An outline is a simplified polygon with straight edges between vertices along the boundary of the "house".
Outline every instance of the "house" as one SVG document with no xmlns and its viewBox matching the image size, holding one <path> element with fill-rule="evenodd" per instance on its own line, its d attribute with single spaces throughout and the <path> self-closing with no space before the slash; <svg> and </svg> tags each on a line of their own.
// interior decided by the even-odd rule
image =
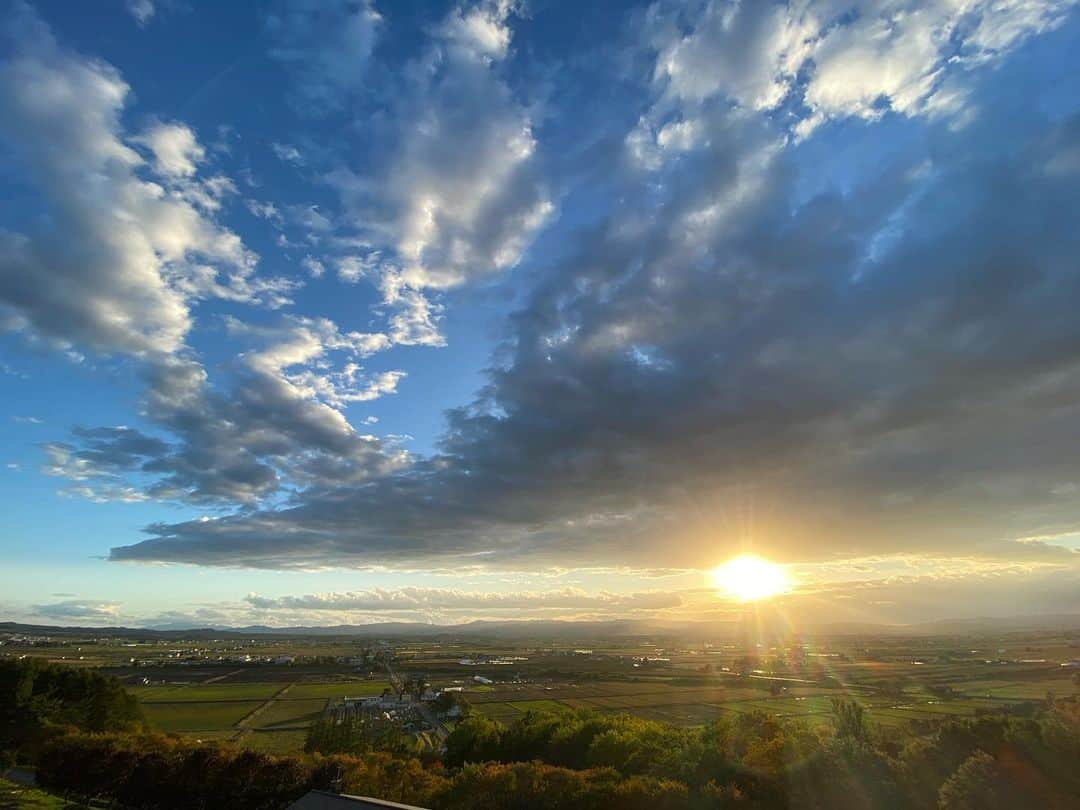
<svg viewBox="0 0 1080 810">
<path fill-rule="evenodd" d="M 425 810 L 416 806 L 366 797 L 341 794 L 318 790 L 313 790 L 308 793 L 289 806 L 288 810 L 383 810 L 397 808 L 401 810 Z"/>
</svg>

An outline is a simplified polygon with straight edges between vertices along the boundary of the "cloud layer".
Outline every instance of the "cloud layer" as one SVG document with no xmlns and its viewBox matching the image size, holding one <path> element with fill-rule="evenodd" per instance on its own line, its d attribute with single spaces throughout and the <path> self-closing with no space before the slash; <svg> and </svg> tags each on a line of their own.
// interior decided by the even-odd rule
<svg viewBox="0 0 1080 810">
<path fill-rule="evenodd" d="M 728 88 L 680 88 L 671 64 L 695 36 L 723 36 L 756 6 L 729 6 L 723 15 L 709 5 L 693 33 L 657 49 L 653 76 L 669 73 L 643 118 L 629 132 L 615 199 L 602 225 L 576 233 L 571 254 L 556 265 L 518 311 L 482 398 L 451 413 L 441 453 L 364 486 L 309 494 L 288 509 L 154 528 L 155 538 L 113 550 L 113 558 L 272 566 L 479 561 L 494 565 L 555 565 L 582 555 L 597 563 L 704 565 L 745 543 L 790 559 L 858 552 L 961 550 L 1008 555 L 1031 552 L 1010 542 L 1035 527 L 1069 527 L 1079 518 L 1067 494 L 1080 472 L 1066 447 L 1052 440 L 1075 421 L 1077 331 L 1068 310 L 1077 296 L 1076 233 L 1065 213 L 1077 205 L 1074 154 L 1080 129 L 1074 119 L 1049 120 L 1025 104 L 1020 88 L 969 77 L 971 91 L 996 105 L 957 133 L 948 122 L 925 121 L 932 147 L 901 153 L 842 193 L 826 187 L 806 198 L 787 121 L 733 107 L 728 96 L 754 110 L 775 108 L 793 89 L 747 77 Z M 902 25 L 963 30 L 971 70 L 1059 21 L 1061 8 L 1036 4 L 1006 12 L 976 5 L 959 16 L 940 7 Z M 867 76 L 854 61 L 851 76 L 869 84 L 858 98 L 883 98 L 904 115 L 927 112 L 904 103 L 890 72 Z M 920 57 L 923 74 L 936 72 L 941 45 Z M 871 117 L 857 99 L 828 113 Z M 806 35 L 783 35 L 776 46 L 786 56 Z M 758 76 L 758 64 L 730 68 Z M 804 121 L 827 109 L 815 101 Z M 716 75 L 697 65 L 693 77 Z"/>
<path fill-rule="evenodd" d="M 1016 541 L 1077 531 L 1080 466 L 1070 444 L 1080 402 L 1078 233 L 1071 215 L 1080 205 L 1080 119 L 1075 108 L 1031 92 L 1030 49 L 1075 28 L 1074 4 L 1065 0 L 656 3 L 629 16 L 607 51 L 547 62 L 517 36 L 530 23 L 513 3 L 454 5 L 403 55 L 383 51 L 393 9 L 360 2 L 319 7 L 295 0 L 278 4 L 263 22 L 267 54 L 289 77 L 295 115 L 331 128 L 323 140 L 267 137 L 262 147 L 276 170 L 304 176 L 311 199 L 242 199 L 209 143 L 184 121 L 152 116 L 133 128 L 123 115 L 132 93 L 116 68 L 65 49 L 25 6 L 10 23 L 11 56 L 0 65 L 0 129 L 44 214 L 0 232 L 0 321 L 32 341 L 130 361 L 144 384 L 139 426 L 86 427 L 45 445 L 47 473 L 71 480 L 66 493 L 101 500 L 169 500 L 206 507 L 202 518 L 150 525 L 142 542 L 117 542 L 112 560 L 251 567 L 704 568 L 745 547 L 789 561 L 905 553 L 1075 565 L 1076 551 L 1057 543 Z M 445 345 L 441 318 L 452 291 L 465 296 L 495 279 L 514 285 L 515 303 L 475 399 L 449 411 L 437 450 L 422 456 L 363 429 L 355 407 L 394 394 L 408 382 L 405 347 Z M 485 596 L 418 589 L 248 599 L 259 610 L 456 610 Z M 305 283 L 376 296 L 370 329 L 300 310 Z M 486 609 L 633 610 L 658 597 L 536 592 Z M 231 205 L 277 236 L 296 272 L 270 277 L 232 224 Z M 607 129 L 579 151 L 557 148 L 561 123 L 590 107 Z M 593 77 L 577 109 L 550 91 L 558 67 Z M 200 327 L 218 332 L 227 358 L 211 366 L 194 348 Z"/>
</svg>

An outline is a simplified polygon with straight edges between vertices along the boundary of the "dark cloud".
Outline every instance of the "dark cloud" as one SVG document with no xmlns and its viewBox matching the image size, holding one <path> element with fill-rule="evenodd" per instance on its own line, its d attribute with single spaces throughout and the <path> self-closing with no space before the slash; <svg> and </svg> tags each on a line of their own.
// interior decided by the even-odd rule
<svg viewBox="0 0 1080 810">
<path fill-rule="evenodd" d="M 1000 554 L 999 543 L 1041 527 L 1072 526 L 1079 516 L 1063 488 L 1080 475 L 1067 437 L 1076 423 L 1079 333 L 1070 309 L 1078 294 L 1075 172 L 1063 169 L 1080 133 L 1076 119 L 1051 124 L 1013 144 L 955 153 L 956 136 L 939 132 L 941 159 L 907 156 L 846 196 L 825 192 L 800 205 L 791 199 L 795 170 L 767 125 L 715 110 L 704 117 L 710 144 L 653 169 L 627 170 L 625 202 L 606 225 L 584 235 L 574 256 L 557 268 L 514 318 L 513 334 L 481 400 L 452 414 L 441 454 L 395 476 L 303 497 L 295 508 L 205 522 L 152 527 L 153 539 L 112 552 L 116 559 L 163 559 L 213 564 L 286 565 L 330 561 L 349 564 L 469 557 L 491 564 L 566 561 L 701 564 L 752 535 L 760 548 L 792 558 L 859 551 L 960 549 Z M 977 143 L 977 130 L 963 133 L 964 144 Z M 893 227 L 903 236 L 887 245 Z"/>
<path fill-rule="evenodd" d="M 167 444 L 130 428 L 76 429 L 76 443 L 47 444 L 50 473 L 79 481 L 137 471 L 147 478 L 141 491 L 149 497 L 218 505 L 251 504 L 278 493 L 284 485 L 315 489 L 387 473 L 404 464 L 404 454 L 374 437 L 356 432 L 338 409 L 350 401 L 366 401 L 394 391 L 401 372 L 388 372 L 368 378 L 355 363 L 337 375 L 323 368 L 327 354 L 341 352 L 358 359 L 386 347 L 383 335 L 340 332 L 330 321 L 290 318 L 273 328 L 252 329 L 233 321 L 229 328 L 257 346 L 237 359 L 232 388 L 223 392 L 211 387 L 201 364 L 178 357 L 162 359 L 147 367 L 143 417 L 175 438 Z M 93 488 L 73 493 L 99 498 L 108 494 Z"/>
</svg>

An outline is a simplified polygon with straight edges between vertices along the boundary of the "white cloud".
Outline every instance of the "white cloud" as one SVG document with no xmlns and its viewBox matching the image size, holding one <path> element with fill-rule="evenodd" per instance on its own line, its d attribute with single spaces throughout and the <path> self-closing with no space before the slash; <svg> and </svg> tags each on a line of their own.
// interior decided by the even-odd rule
<svg viewBox="0 0 1080 810">
<path fill-rule="evenodd" d="M 311 256 L 305 256 L 301 261 L 301 265 L 309 274 L 312 278 L 321 278 L 325 273 L 325 266 L 323 262 Z"/>
<path fill-rule="evenodd" d="M 186 178 L 194 175 L 198 165 L 205 157 L 205 150 L 198 142 L 194 132 L 186 125 L 175 123 L 158 123 L 150 127 L 147 131 L 132 139 L 133 142 L 145 146 L 153 153 L 155 169 L 160 175 L 170 178 Z"/>
<path fill-rule="evenodd" d="M 113 67 L 76 56 L 59 47 L 48 28 L 26 7 L 20 7 L 12 21 L 13 54 L 0 65 L 0 133 L 40 194 L 48 213 L 31 232 L 0 231 L 0 309 L 6 305 L 16 327 L 66 348 L 76 343 L 98 352 L 146 355 L 179 351 L 193 322 L 188 302 L 194 297 L 218 296 L 238 301 L 279 305 L 286 300 L 291 283 L 276 279 L 260 280 L 253 275 L 257 257 L 231 232 L 209 217 L 232 184 L 220 176 L 201 181 L 193 175 L 204 153 L 188 127 L 177 124 L 159 125 L 130 141 L 151 148 L 160 182 L 141 178 L 144 161 L 127 143 L 119 118 L 130 89 Z"/>
<path fill-rule="evenodd" d="M 836 117 L 876 118 L 889 110 L 903 115 L 938 114 L 961 115 L 966 106 L 964 93 L 948 79 L 1000 57 L 1030 37 L 1058 27 L 1077 0 L 851 0 L 793 0 L 787 4 L 709 1 L 687 35 L 669 21 L 665 6 L 656 6 L 650 18 L 650 36 L 657 51 L 656 78 L 665 82 L 670 99 L 694 105 L 721 94 L 750 109 L 771 110 L 793 96 L 809 109 L 793 126 L 797 136 L 805 137 L 822 121 Z"/>
<path fill-rule="evenodd" d="M 378 268 L 380 255 L 378 251 L 374 251 L 366 256 L 352 255 L 342 257 L 336 260 L 337 275 L 340 280 L 346 283 L 357 283 L 363 278 L 376 272 Z"/>
<path fill-rule="evenodd" d="M 359 357 L 366 357 L 389 348 L 390 342 L 384 334 L 376 333 L 343 332 L 329 319 L 287 316 L 278 327 L 258 327 L 245 324 L 234 318 L 226 318 L 226 325 L 231 335 L 254 336 L 265 344 L 265 348 L 243 355 L 253 367 L 276 371 L 300 364 L 306 364 L 322 356 L 328 351 L 344 351 Z"/>
<path fill-rule="evenodd" d="M 544 187 L 530 117 L 499 74 L 499 62 L 507 56 L 511 37 L 509 3 L 490 3 L 455 9 L 435 31 L 429 51 L 403 71 L 405 82 L 392 109 L 393 151 L 387 165 L 372 178 L 340 167 L 327 177 L 340 192 L 354 222 L 367 224 L 369 241 L 385 249 L 380 271 L 384 301 L 393 310 L 391 334 L 397 342 L 440 346 L 444 341 L 438 331 L 438 306 L 429 296 L 517 266 L 534 235 L 551 217 L 555 208 Z"/>
<path fill-rule="evenodd" d="M 284 222 L 284 216 L 274 203 L 270 202 L 262 202 L 248 199 L 244 203 L 252 215 L 270 222 L 276 226 L 281 226 Z"/>
<path fill-rule="evenodd" d="M 153 0 L 126 0 L 126 7 L 139 26 L 145 26 L 155 14 L 156 10 Z"/>
<path fill-rule="evenodd" d="M 505 2 L 490 2 L 469 9 L 457 8 L 453 10 L 443 24 L 441 32 L 446 42 L 466 50 L 471 58 L 501 59 L 505 57 L 511 41 L 511 31 L 506 21 L 512 4 Z"/>
<path fill-rule="evenodd" d="M 303 165 L 305 161 L 302 154 L 297 147 L 292 145 L 278 142 L 271 142 L 271 148 L 277 158 L 283 162 L 298 166 Z"/>
<path fill-rule="evenodd" d="M 798 69 L 810 53 L 810 43 L 819 30 L 812 16 L 799 14 L 796 9 L 807 4 L 795 3 L 792 8 L 770 3 L 734 3 L 715 0 L 708 3 L 689 34 L 684 36 L 673 31 L 660 47 L 656 62 L 656 77 L 668 81 L 671 93 L 680 99 L 698 102 L 722 92 L 750 109 L 773 109 L 787 95 Z"/>
</svg>

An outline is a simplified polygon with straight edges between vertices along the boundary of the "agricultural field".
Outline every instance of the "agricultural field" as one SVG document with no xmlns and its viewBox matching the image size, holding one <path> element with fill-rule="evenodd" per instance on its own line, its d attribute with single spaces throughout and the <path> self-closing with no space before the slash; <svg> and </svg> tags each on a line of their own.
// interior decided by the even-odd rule
<svg viewBox="0 0 1080 810">
<path fill-rule="evenodd" d="M 508 724 L 529 711 L 557 712 L 585 709 L 608 713 L 624 713 L 683 726 L 693 726 L 755 710 L 812 724 L 831 723 L 831 699 L 842 696 L 862 703 L 871 721 L 883 729 L 910 723 L 932 724 L 951 717 L 1001 711 L 1023 712 L 1049 696 L 1066 697 L 1080 692 L 1080 631 L 1037 631 L 911 636 L 869 633 L 811 637 L 734 637 L 730 629 L 713 639 L 668 637 L 502 639 L 454 636 L 452 630 L 434 630 L 431 638 L 365 640 L 351 637 L 145 638 L 47 637 L 7 644 L 4 652 L 93 667 L 117 676 L 137 696 L 149 721 L 163 731 L 205 739 L 228 739 L 253 749 L 283 753 L 302 748 L 305 731 L 332 700 L 381 694 L 392 683 L 459 689 L 474 710 Z"/>
<path fill-rule="evenodd" d="M 148 721 L 158 730 L 206 739 L 230 739 L 246 747 L 272 753 L 286 753 L 303 748 L 306 730 L 322 713 L 329 699 L 381 694 L 390 684 L 386 679 L 359 679 L 309 680 L 311 672 L 302 672 L 304 680 L 259 682 L 214 677 L 211 682 L 165 683 L 158 685 L 130 687 L 129 691 L 138 698 Z"/>
<path fill-rule="evenodd" d="M 37 788 L 27 787 L 0 777 L 0 810 L 87 810 L 87 805 L 70 801 Z"/>
<path fill-rule="evenodd" d="M 456 645 L 411 646 L 400 660 L 400 669 L 437 685 L 460 687 L 475 710 L 506 724 L 531 711 L 564 711 L 587 709 L 608 713 L 624 713 L 683 726 L 697 726 L 727 715 L 758 711 L 815 725 L 831 723 L 831 699 L 839 697 L 858 700 L 872 721 L 884 729 L 917 721 L 928 725 L 954 716 L 971 716 L 979 712 L 1024 711 L 1024 704 L 1080 692 L 1080 667 L 1066 666 L 1080 656 L 1080 634 L 1014 634 L 1000 636 L 893 638 L 834 638 L 796 644 L 684 643 L 657 640 L 585 645 Z"/>
<path fill-rule="evenodd" d="M 186 701 L 175 703 L 151 703 L 143 704 L 143 711 L 148 721 L 158 729 L 168 732 L 204 732 L 230 729 L 263 704 L 257 701 L 236 701 L 204 702 Z"/>
</svg>

